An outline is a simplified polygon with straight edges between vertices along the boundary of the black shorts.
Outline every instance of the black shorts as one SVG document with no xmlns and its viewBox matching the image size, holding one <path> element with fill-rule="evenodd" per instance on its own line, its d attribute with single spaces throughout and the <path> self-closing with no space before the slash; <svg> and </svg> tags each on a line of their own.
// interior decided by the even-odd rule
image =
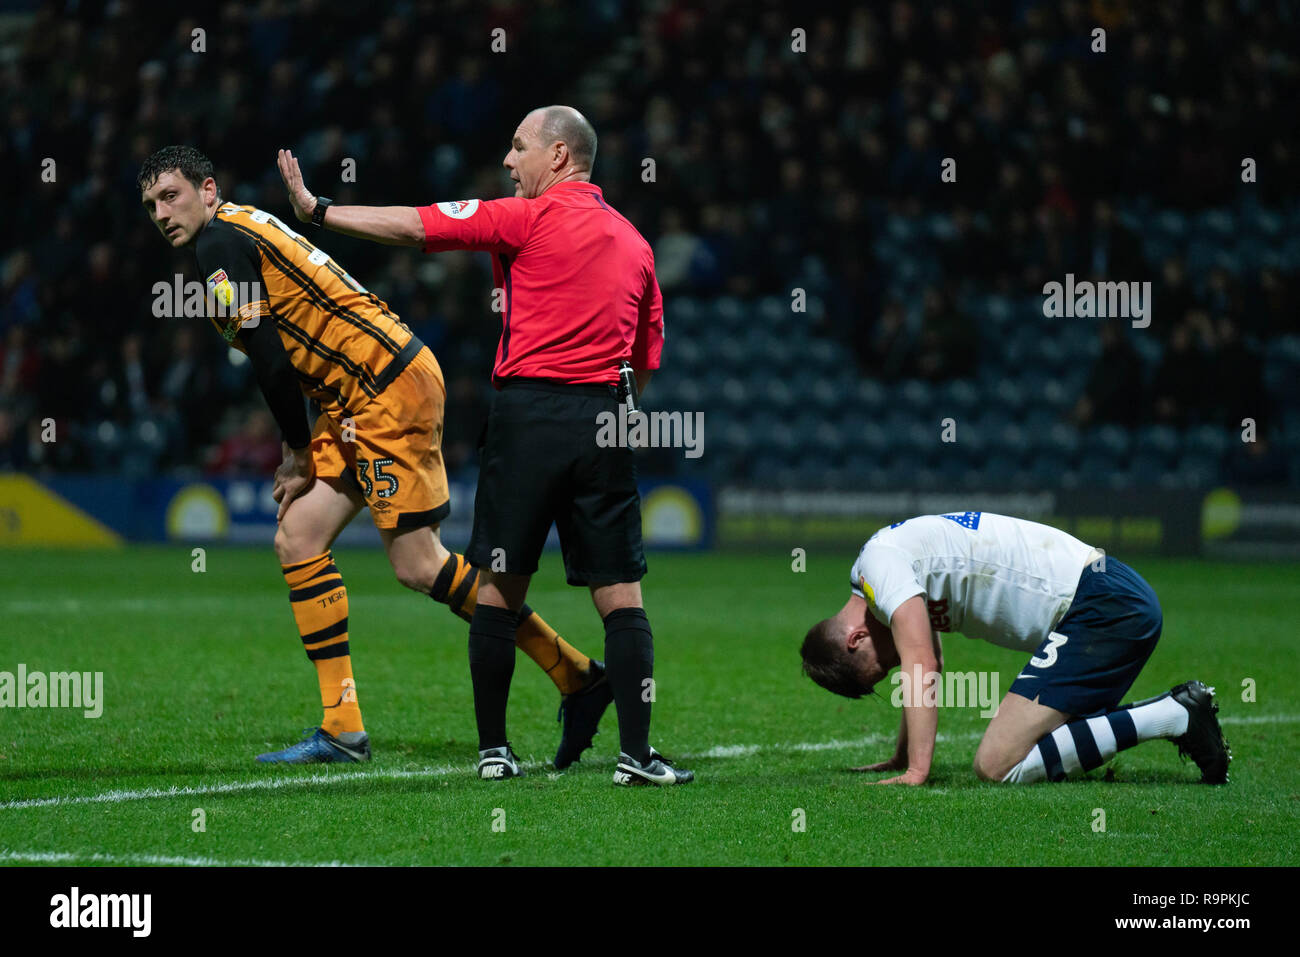
<svg viewBox="0 0 1300 957">
<path fill-rule="evenodd" d="M 476 493 L 473 534 L 465 556 L 475 566 L 509 574 L 533 575 L 553 522 L 557 526 L 568 583 L 577 586 L 639 581 L 646 573 L 636 469 L 632 449 L 597 445 L 600 413 L 617 414 L 618 402 L 613 386 L 571 385 L 517 379 L 506 381 L 494 398 L 480 450 L 480 471 Z"/>
</svg>

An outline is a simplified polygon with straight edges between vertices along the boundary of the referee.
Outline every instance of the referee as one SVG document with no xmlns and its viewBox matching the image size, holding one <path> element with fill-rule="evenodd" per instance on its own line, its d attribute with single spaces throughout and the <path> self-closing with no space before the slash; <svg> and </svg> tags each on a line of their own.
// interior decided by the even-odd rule
<svg viewBox="0 0 1300 957">
<path fill-rule="evenodd" d="M 604 623 L 607 676 L 618 714 L 621 752 L 612 780 L 619 785 L 667 785 L 691 782 L 694 773 L 675 767 L 649 745 L 654 643 L 639 585 L 646 571 L 635 465 L 631 448 L 597 445 L 598 415 L 618 411 L 620 366 L 629 362 L 642 391 L 659 365 L 663 339 L 662 303 L 650 246 L 589 180 L 596 152 L 595 130 L 578 111 L 563 105 L 532 110 L 517 127 L 503 163 L 515 184 L 514 198 L 445 202 L 423 207 L 337 206 L 306 191 L 293 154 L 282 150 L 279 162 L 294 202 L 319 225 L 344 234 L 389 244 L 420 246 L 427 252 L 467 248 L 492 253 L 496 296 L 504 320 L 492 378 L 497 390 L 485 431 L 469 559 L 480 571 L 479 600 L 470 625 L 469 654 L 479 736 L 479 776 L 498 779 L 522 774 L 506 734 L 506 705 L 514 667 L 516 621 L 552 523 L 558 527 L 568 584 L 588 587 Z"/>
</svg>

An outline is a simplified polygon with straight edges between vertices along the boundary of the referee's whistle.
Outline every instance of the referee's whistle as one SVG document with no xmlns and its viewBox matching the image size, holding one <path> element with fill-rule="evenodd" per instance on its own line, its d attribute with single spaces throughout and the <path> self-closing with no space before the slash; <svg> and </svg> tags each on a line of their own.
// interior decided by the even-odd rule
<svg viewBox="0 0 1300 957">
<path fill-rule="evenodd" d="M 633 413 L 640 411 L 639 394 L 634 370 L 631 364 L 625 360 L 620 365 L 619 370 L 620 382 L 619 397 L 629 416 Z"/>
</svg>

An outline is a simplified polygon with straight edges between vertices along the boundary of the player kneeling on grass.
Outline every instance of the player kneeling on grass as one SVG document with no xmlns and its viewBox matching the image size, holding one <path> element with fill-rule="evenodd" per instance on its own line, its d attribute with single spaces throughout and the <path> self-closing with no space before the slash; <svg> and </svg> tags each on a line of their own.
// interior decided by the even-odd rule
<svg viewBox="0 0 1300 957">
<path fill-rule="evenodd" d="M 1053 527 L 991 513 L 967 512 L 914 518 L 880 529 L 863 547 L 851 573 L 852 596 L 839 612 L 810 629 L 801 648 L 804 672 L 824 688 L 853 699 L 866 694 L 897 665 L 906 676 L 938 674 L 942 666 L 939 632 L 955 632 L 1032 655 L 1004 698 L 977 748 L 973 769 L 982 780 L 1015 783 L 1057 780 L 1102 766 L 1119 751 L 1151 739 L 1169 739 L 1196 762 L 1206 783 L 1227 783 L 1230 756 L 1217 719 L 1212 687 L 1191 680 L 1158 697 L 1121 707 L 1119 703 L 1150 656 L 1162 631 L 1162 613 L 1153 590 L 1133 569 Z M 905 697 L 898 743 L 894 758 L 856 770 L 905 772 L 878 783 L 923 784 L 929 775 L 936 737 L 937 707 L 923 688 Z"/>
<path fill-rule="evenodd" d="M 434 356 L 378 297 L 355 281 L 335 260 L 266 211 L 221 200 L 210 161 L 195 148 L 172 145 L 147 158 L 137 181 L 144 208 L 172 248 L 192 247 L 212 305 L 212 321 L 231 346 L 247 354 L 263 394 L 284 436 L 285 460 L 276 472 L 273 496 L 279 505 L 274 543 L 305 652 L 317 671 L 325 716 L 302 743 L 257 757 L 265 763 L 351 762 L 370 759 L 370 742 L 362 722 L 350 657 L 347 590 L 330 548 L 340 532 L 367 505 L 399 582 L 438 601 L 467 621 L 474 615 L 479 571 L 442 544 L 437 529 L 450 510 L 447 478 L 441 452 L 445 391 L 441 370 Z M 570 765 L 589 744 L 599 720 L 613 697 L 602 665 L 570 646 L 525 604 L 516 618 L 515 643 L 547 672 L 561 692 L 564 728 L 555 766 Z M 319 411 L 312 425 L 306 416 L 304 394 Z"/>
</svg>

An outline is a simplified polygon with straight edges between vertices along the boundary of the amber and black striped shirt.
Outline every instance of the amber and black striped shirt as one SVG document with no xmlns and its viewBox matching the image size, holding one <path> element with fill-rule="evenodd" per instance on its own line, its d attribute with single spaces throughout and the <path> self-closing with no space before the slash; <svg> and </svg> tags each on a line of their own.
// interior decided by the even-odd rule
<svg viewBox="0 0 1300 957">
<path fill-rule="evenodd" d="M 354 280 L 336 261 L 273 215 L 254 207 L 223 203 L 199 235 L 195 247 L 199 268 L 206 286 L 218 304 L 235 304 L 212 320 L 230 344 L 258 358 L 248 346 L 258 325 L 272 323 L 303 392 L 317 403 L 326 415 L 339 419 L 356 414 L 384 390 L 422 347 L 419 341 L 381 299 Z"/>
</svg>

